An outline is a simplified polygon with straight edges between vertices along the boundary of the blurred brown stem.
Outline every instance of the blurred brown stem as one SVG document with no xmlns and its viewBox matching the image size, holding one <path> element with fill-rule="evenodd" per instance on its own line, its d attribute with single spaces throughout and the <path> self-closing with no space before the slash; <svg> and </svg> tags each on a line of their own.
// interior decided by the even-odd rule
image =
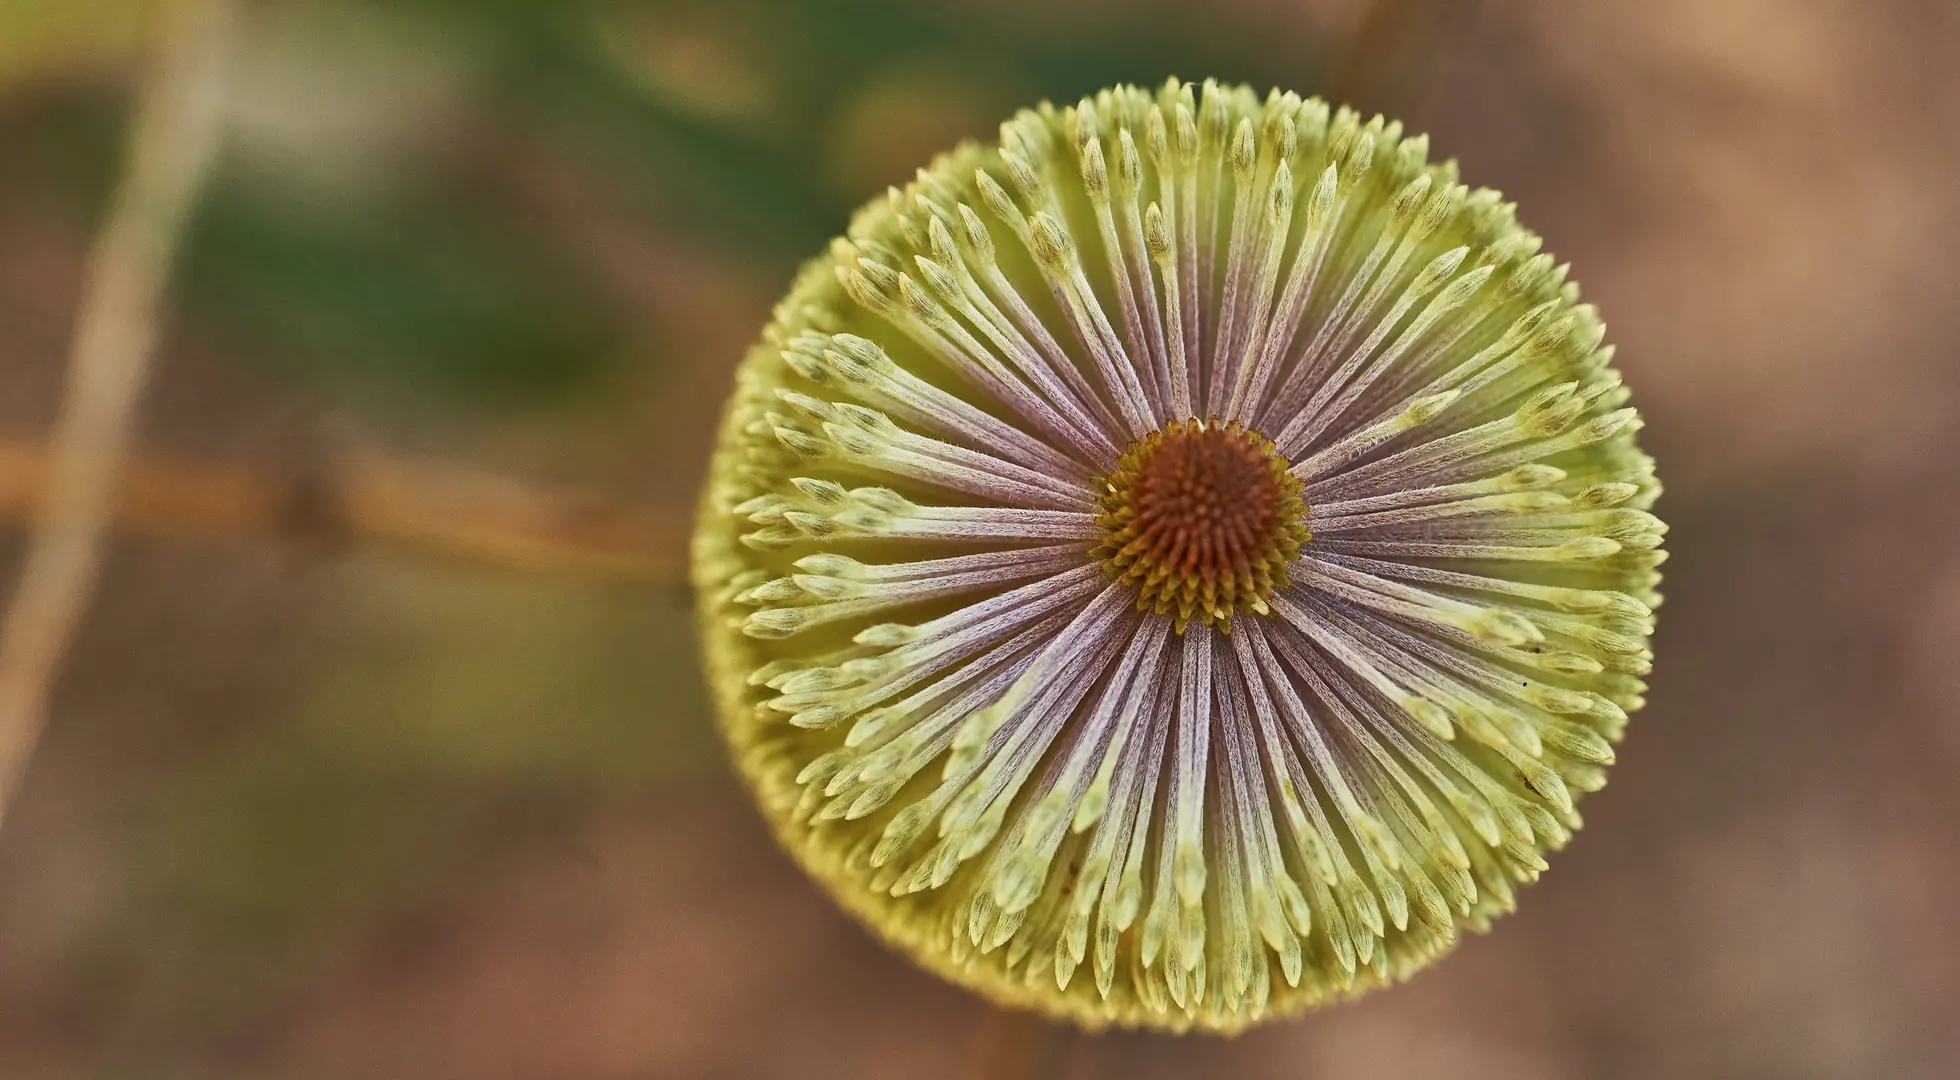
<svg viewBox="0 0 1960 1080">
<path fill-rule="evenodd" d="M 50 689 L 99 579 L 103 529 L 111 514 L 136 411 L 148 375 L 161 303 L 179 237 L 217 149 L 221 126 L 220 93 L 232 13 L 230 0 L 184 0 L 157 8 L 156 54 L 140 85 L 122 175 L 90 256 L 68 367 L 68 383 L 52 435 L 46 490 L 16 592 L 0 631 L 0 817 L 5 811 L 42 729 Z"/>
<path fill-rule="evenodd" d="M 975 1080 L 1047 1080 L 1057 1073 L 1072 1029 L 1062 1028 L 1031 1012 L 991 1005 L 983 1018 L 969 1062 L 968 1076 Z"/>
<path fill-rule="evenodd" d="M 685 524 L 670 515 L 619 505 L 583 495 L 539 491 L 501 477 L 438 462 L 395 459 L 371 453 L 344 454 L 313 468 L 202 460 L 143 452 L 127 464 L 113 508 L 116 526 L 143 535 L 295 542 L 314 546 L 363 545 L 549 574 L 558 573 L 621 581 L 671 584 L 684 578 Z M 41 503 L 51 478 L 49 451 L 35 444 L 0 439 L 0 523 L 26 517 Z"/>
</svg>

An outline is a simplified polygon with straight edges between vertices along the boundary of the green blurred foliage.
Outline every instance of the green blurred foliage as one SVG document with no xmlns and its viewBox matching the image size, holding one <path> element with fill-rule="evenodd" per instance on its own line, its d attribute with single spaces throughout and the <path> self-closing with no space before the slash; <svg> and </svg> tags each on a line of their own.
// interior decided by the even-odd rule
<svg viewBox="0 0 1960 1080">
<path fill-rule="evenodd" d="M 544 238 L 529 233 L 497 207 L 443 199 L 432 193 L 333 217 L 275 201 L 266 194 L 228 186 L 215 190 L 194 233 L 188 279 L 194 303 L 219 311 L 245 335 L 240 349 L 301 377 L 374 382 L 410 390 L 443 390 L 528 406 L 582 384 L 612 359 L 621 339 L 623 314 L 605 304 L 598 287 Z"/>
<path fill-rule="evenodd" d="M 903 181 L 927 150 L 987 132 L 1009 107 L 1044 97 L 1064 101 L 1115 81 L 1211 72 L 1311 86 L 1310 64 L 1193 34 L 1173 10 L 1033 35 L 1014 14 L 873 0 L 737 0 L 728 3 L 516 0 L 409 0 L 391 5 L 303 0 L 262 11 L 253 24 L 261 37 L 301 36 L 286 48 L 359 63 L 351 52 L 392 34 L 392 58 L 439 57 L 467 97 L 458 132 L 433 115 L 435 146 L 355 148 L 385 159 L 356 165 L 402 174 L 380 189 L 319 198 L 319 178 L 227 167 L 189 240 L 185 293 L 204 321 L 238 335 L 238 349 L 297 379 L 519 406 L 591 385 L 622 359 L 639 314 L 622 307 L 563 238 L 535 225 L 519 193 L 475 180 L 465 148 L 472 139 L 550 148 L 632 197 L 648 226 L 688 233 L 759 265 L 787 268 L 819 247 L 880 184 Z M 64 197 L 94 209 L 102 203 L 120 132 L 120 103 L 86 92 L 53 101 L 14 136 Z M 94 23 L 41 2 L 35 18 L 88 40 L 128 37 L 136 5 L 105 6 Z M 414 110 L 378 87 L 369 108 Z M 415 74 L 385 69 L 353 75 L 383 83 Z"/>
<path fill-rule="evenodd" d="M 317 570 L 316 595 L 333 597 L 291 626 L 268 682 L 274 723 L 253 726 L 174 773 L 143 800 L 127 845 L 131 890 L 92 967 L 121 1013 L 109 1026 L 137 1042 L 232 1024 L 350 955 L 375 925 L 407 915 L 440 891 L 462 888 L 529 850 L 562 848 L 593 807 L 668 798 L 718 774 L 708 766 L 718 753 L 693 672 L 690 616 L 684 605 L 636 591 L 430 572 L 429 568 L 358 558 Z"/>
<path fill-rule="evenodd" d="M 936 145 L 981 133 L 1018 101 L 1069 98 L 1122 79 L 1157 81 L 1166 72 L 1243 68 L 1209 37 L 1180 34 L 1177 20 L 1135 18 L 1070 36 L 1028 35 L 1019 20 L 877 0 L 669 3 L 412 0 L 389 8 L 387 20 L 420 39 L 467 44 L 469 90 L 482 107 L 467 119 L 531 146 L 552 146 L 634 195 L 649 224 L 696 234 L 759 264 L 787 267 L 818 248 L 878 184 L 904 180 L 922 152 L 901 138 L 907 125 Z M 193 240 L 192 295 L 226 312 L 251 333 L 252 351 L 307 377 L 363 377 L 485 398 L 524 399 L 588 384 L 620 357 L 622 330 L 632 321 L 549 235 L 522 227 L 526 211 L 509 193 L 468 182 L 472 163 L 436 162 L 428 181 L 328 212 L 234 181 L 220 185 Z M 1272 75 L 1297 86 L 1304 73 L 1285 69 Z M 880 144 L 894 144 L 897 153 L 879 161 Z"/>
</svg>

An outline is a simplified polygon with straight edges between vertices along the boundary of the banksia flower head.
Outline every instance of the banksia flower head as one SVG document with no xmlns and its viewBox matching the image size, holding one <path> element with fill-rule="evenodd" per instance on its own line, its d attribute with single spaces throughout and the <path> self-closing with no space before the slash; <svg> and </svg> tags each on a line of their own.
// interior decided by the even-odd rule
<svg viewBox="0 0 1960 1080">
<path fill-rule="evenodd" d="M 1664 525 L 1647 510 L 1660 491 L 1597 314 L 1495 191 L 1467 188 L 1399 125 L 1295 95 L 1172 81 L 1156 92 L 1116 87 L 1065 110 L 1044 105 L 1005 122 L 998 147 L 961 146 L 873 204 L 798 279 L 741 370 L 713 463 L 693 558 L 708 659 L 726 735 L 767 816 L 796 858 L 866 924 L 934 970 L 994 998 L 1086 1023 L 1227 1030 L 1407 976 L 1504 911 L 1578 825 L 1577 796 L 1601 787 L 1629 712 L 1641 705 Z"/>
</svg>

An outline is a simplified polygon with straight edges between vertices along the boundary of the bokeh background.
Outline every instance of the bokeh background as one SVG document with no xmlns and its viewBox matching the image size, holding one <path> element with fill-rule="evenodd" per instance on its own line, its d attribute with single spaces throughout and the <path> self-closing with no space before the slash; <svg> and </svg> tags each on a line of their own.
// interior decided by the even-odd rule
<svg viewBox="0 0 1960 1080">
<path fill-rule="evenodd" d="M 981 1075 L 1002 1038 L 1033 1039 L 1051 1077 L 1949 1078 L 1960 1074 L 1960 205 L 1960 7 L 1947 0 L 1645 0 L 1638 2 L 865 0 L 264 0 L 243 5 L 224 108 L 225 147 L 183 245 L 134 455 L 139 476 L 95 603 L 55 691 L 47 734 L 0 833 L 0 1077 L 371 1078 L 911 1077 Z M 725 764 L 697 675 L 680 553 L 720 398 L 775 296 L 860 200 L 1019 104 L 1172 73 L 1313 91 L 1405 116 L 1476 182 L 1504 189 L 1601 306 L 1669 489 L 1659 510 L 1674 524 L 1652 693 L 1580 838 L 1509 919 L 1406 987 L 1234 1039 L 1029 1035 L 877 947 L 776 853 Z M 144 0 L 0 0 L 0 569 L 17 566 L 83 285 L 150 39 Z M 274 511 L 226 516 L 226 499 L 265 489 Z"/>
</svg>

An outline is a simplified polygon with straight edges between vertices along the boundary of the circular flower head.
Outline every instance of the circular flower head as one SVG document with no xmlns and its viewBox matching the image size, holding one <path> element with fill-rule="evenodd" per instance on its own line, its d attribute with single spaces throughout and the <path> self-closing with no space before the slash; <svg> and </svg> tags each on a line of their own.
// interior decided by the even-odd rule
<svg viewBox="0 0 1960 1080">
<path fill-rule="evenodd" d="M 846 236 L 803 272 L 739 372 L 705 497 L 693 561 L 709 663 L 727 739 L 781 840 L 853 913 L 930 968 L 990 996 L 1085 1023 L 1229 1029 L 1407 976 L 1504 911 L 1578 825 L 1576 795 L 1600 788 L 1628 713 L 1642 703 L 1663 524 L 1646 510 L 1660 491 L 1596 314 L 1494 190 L 1469 190 L 1398 124 L 1284 94 L 1172 81 L 1157 92 L 1117 87 L 1062 111 L 1045 105 L 1004 123 L 999 148 L 964 145 L 860 212 Z"/>
</svg>

